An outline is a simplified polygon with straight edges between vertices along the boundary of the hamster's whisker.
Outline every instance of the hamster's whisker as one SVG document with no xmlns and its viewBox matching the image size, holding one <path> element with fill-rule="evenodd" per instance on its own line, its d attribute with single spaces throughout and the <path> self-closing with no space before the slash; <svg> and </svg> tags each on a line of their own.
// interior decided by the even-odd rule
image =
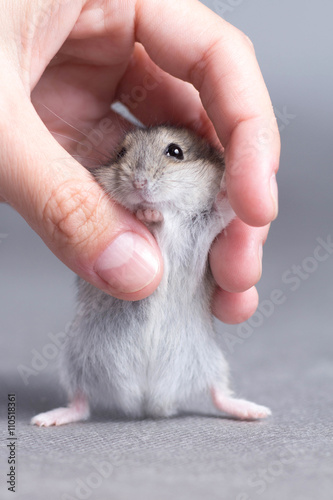
<svg viewBox="0 0 333 500">
<path fill-rule="evenodd" d="M 47 106 L 43 103 L 39 103 L 41 104 L 49 111 L 60 120 L 70 127 L 75 130 L 81 134 L 85 137 L 89 139 L 89 136 L 79 129 L 70 123 L 60 116 Z"/>
<path fill-rule="evenodd" d="M 78 140 L 65 135 L 55 131 L 50 131 L 51 134 L 54 134 L 76 143 L 82 145 L 84 144 L 82 142 Z M 110 161 L 110 156 L 109 156 L 104 153 L 100 151 L 96 148 L 90 144 L 91 147 L 98 153 L 106 158 L 107 158 L 108 161 Z M 73 154 L 72 156 L 74 156 Z"/>
<path fill-rule="evenodd" d="M 199 184 L 194 182 L 188 181 L 182 181 L 182 186 L 189 187 L 195 187 Z M 170 180 L 172 179 L 165 181 L 164 183 L 166 186 L 172 184 L 179 186 L 179 180 Z"/>
<path fill-rule="evenodd" d="M 58 114 L 43 103 L 40 102 L 39 104 L 40 104 L 44 107 L 55 116 L 60 120 L 66 124 L 73 129 L 77 131 L 86 137 L 88 136 L 85 134 L 80 130 L 68 122 L 62 117 L 58 115 Z"/>
<path fill-rule="evenodd" d="M 97 165 L 90 166 L 85 164 L 81 162 L 83 161 L 79 161 L 74 157 L 76 156 L 84 160 L 80 155 L 69 155 L 71 156 L 82 165 L 82 166 L 88 170 L 92 168 L 98 168 L 104 165 L 101 163 Z M 64 162 L 68 160 L 68 157 L 61 157 L 56 159 L 60 161 L 63 160 L 64 160 Z M 94 158 L 94 159 L 97 163 L 99 160 Z"/>
<path fill-rule="evenodd" d="M 101 162 L 101 160 L 97 158 L 93 157 L 85 158 L 82 156 L 78 154 L 72 154 L 70 155 L 74 158 L 77 158 L 88 159 L 96 162 L 96 165 L 93 165 L 92 168 L 96 168 L 100 167 L 105 166 L 104 162 Z"/>
<path fill-rule="evenodd" d="M 89 139 L 89 136 L 79 129 L 77 128 L 73 125 L 60 116 L 55 112 L 43 103 L 39 102 L 39 103 L 51 113 L 64 123 L 88 139 Z M 65 138 L 81 144 L 80 141 L 76 141 L 76 140 L 69 137 L 56 132 L 52 132 L 50 133 L 56 134 Z M 91 145 L 93 149 L 97 151 L 100 154 L 104 156 L 109 159 L 109 156 L 98 150 L 98 149 Z"/>
<path fill-rule="evenodd" d="M 107 193 L 110 198 L 116 196 L 123 194 L 124 194 L 123 191 L 122 186 L 117 186 L 119 187 L 113 188 L 112 192 L 112 196 L 107 190 Z"/>
</svg>

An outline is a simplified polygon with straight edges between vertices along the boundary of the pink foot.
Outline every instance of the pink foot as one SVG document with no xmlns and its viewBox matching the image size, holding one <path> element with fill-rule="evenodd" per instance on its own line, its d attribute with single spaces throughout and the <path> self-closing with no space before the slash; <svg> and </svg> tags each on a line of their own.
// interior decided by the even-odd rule
<svg viewBox="0 0 333 500">
<path fill-rule="evenodd" d="M 151 209 L 138 209 L 136 213 L 137 218 L 143 222 L 149 223 L 152 222 L 159 222 L 163 221 L 163 216 L 161 212 L 157 210 Z"/>
<path fill-rule="evenodd" d="M 240 419 L 245 420 L 249 420 L 265 418 L 271 414 L 271 410 L 268 408 L 243 399 L 236 399 L 225 395 L 217 389 L 213 388 L 212 391 L 212 396 L 214 404 L 219 410 L 229 414 Z"/>
<path fill-rule="evenodd" d="M 41 413 L 33 417 L 30 422 L 32 425 L 45 426 L 45 427 L 52 426 L 56 426 L 74 422 L 88 419 L 90 414 L 88 402 L 86 398 L 82 396 L 74 398 L 73 403 L 70 403 L 68 407 L 63 407 L 59 408 L 43 413 Z"/>
</svg>

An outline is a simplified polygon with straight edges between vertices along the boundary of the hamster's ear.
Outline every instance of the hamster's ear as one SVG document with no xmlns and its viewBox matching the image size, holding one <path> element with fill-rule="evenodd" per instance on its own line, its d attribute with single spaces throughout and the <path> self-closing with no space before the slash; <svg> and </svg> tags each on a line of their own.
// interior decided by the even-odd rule
<svg viewBox="0 0 333 500">
<path fill-rule="evenodd" d="M 226 171 L 224 170 L 221 181 L 220 186 L 220 192 L 226 193 L 227 189 L 226 184 Z"/>
<path fill-rule="evenodd" d="M 217 195 L 214 202 L 214 208 L 217 212 L 219 214 L 222 225 L 221 230 L 225 228 L 236 216 L 236 215 L 229 202 L 226 191 L 220 191 Z"/>
</svg>

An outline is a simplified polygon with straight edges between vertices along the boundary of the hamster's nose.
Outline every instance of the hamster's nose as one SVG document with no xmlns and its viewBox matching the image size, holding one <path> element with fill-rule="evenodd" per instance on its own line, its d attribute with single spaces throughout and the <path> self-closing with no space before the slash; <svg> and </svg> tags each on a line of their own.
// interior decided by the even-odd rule
<svg viewBox="0 0 333 500">
<path fill-rule="evenodd" d="M 134 180 L 133 181 L 133 186 L 137 189 L 143 189 L 147 184 L 147 179 L 136 179 Z"/>
</svg>

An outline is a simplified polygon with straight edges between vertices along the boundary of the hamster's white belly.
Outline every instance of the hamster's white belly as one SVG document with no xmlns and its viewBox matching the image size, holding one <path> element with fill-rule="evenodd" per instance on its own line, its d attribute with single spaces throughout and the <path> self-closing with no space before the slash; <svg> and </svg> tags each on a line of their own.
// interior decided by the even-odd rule
<svg viewBox="0 0 333 500">
<path fill-rule="evenodd" d="M 226 363 L 221 352 L 216 343 L 211 316 L 203 312 L 202 297 L 197 297 L 198 303 L 196 307 L 187 308 L 187 295 L 184 294 L 184 303 L 172 303 L 173 297 L 162 297 L 163 290 L 141 301 L 135 302 L 124 302 L 104 294 L 100 301 L 94 301 L 94 309 L 87 307 L 84 314 L 76 318 L 63 351 L 63 381 L 71 395 L 81 390 L 93 404 L 115 409 L 130 416 L 166 416 L 177 412 L 180 402 L 184 403 L 195 394 L 207 393 L 207 388 L 220 379 L 222 384 L 226 383 L 227 373 Z"/>
</svg>

